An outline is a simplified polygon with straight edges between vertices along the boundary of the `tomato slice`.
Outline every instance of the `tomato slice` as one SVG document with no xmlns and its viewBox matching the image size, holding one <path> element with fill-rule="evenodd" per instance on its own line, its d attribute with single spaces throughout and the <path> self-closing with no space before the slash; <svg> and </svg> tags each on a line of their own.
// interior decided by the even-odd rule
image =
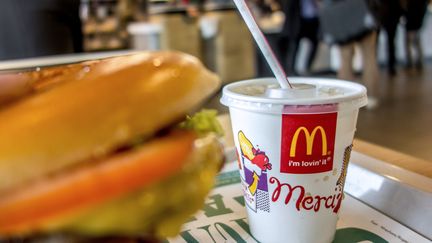
<svg viewBox="0 0 432 243">
<path fill-rule="evenodd" d="M 42 180 L 25 188 L 6 195 L 0 195 L 0 234 L 5 235 L 29 232 L 37 229 L 45 222 L 70 215 L 78 211 L 98 204 L 107 200 L 115 198 L 176 173 L 184 164 L 193 147 L 195 136 L 193 132 L 186 132 L 182 131 L 150 142 L 141 148 L 120 154 L 101 162 L 91 164 L 64 174 Z"/>
</svg>

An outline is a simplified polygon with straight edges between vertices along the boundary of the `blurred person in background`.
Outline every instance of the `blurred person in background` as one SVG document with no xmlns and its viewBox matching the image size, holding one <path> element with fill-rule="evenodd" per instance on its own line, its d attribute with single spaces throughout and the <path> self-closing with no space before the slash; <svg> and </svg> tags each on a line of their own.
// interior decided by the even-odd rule
<svg viewBox="0 0 432 243">
<path fill-rule="evenodd" d="M 294 45 L 291 58 L 291 69 L 295 73 L 295 69 L 298 49 L 300 44 L 300 41 L 304 38 L 308 39 L 310 43 L 310 49 L 308 54 L 306 57 L 306 73 L 310 73 L 313 62 L 315 58 L 319 41 L 318 37 L 319 31 L 318 5 L 318 0 L 300 0 L 300 30 L 294 41 Z"/>
<path fill-rule="evenodd" d="M 295 75 L 295 62 L 297 41 L 300 35 L 301 31 L 301 4 L 299 0 L 281 0 L 282 4 L 282 10 L 285 15 L 285 21 L 281 32 L 280 49 L 283 55 L 281 61 L 286 73 L 289 75 Z"/>
<path fill-rule="evenodd" d="M 285 72 L 288 74 L 293 74 L 293 62 L 292 58 L 295 47 L 296 40 L 300 32 L 300 4 L 299 0 L 253 0 L 253 11 L 258 22 L 258 24 L 268 41 Z M 260 50 L 257 48 L 257 77 L 269 76 L 273 76 L 271 71 Z"/>
<path fill-rule="evenodd" d="M 396 73 L 396 65 L 395 40 L 397 29 L 400 19 L 402 15 L 402 5 L 401 0 L 378 0 L 381 2 L 380 7 L 378 13 L 378 19 L 380 23 L 386 34 L 387 40 L 387 70 L 389 75 L 394 76 Z"/>
<path fill-rule="evenodd" d="M 378 70 L 376 46 L 377 40 L 377 31 L 372 31 L 372 32 L 354 41 L 344 44 L 340 45 L 341 64 L 338 73 L 338 78 L 346 80 L 355 80 L 355 76 L 354 74 L 352 65 L 354 56 L 355 46 L 359 45 L 361 51 L 363 68 L 363 74 L 362 78 L 363 82 L 368 89 L 368 94 L 370 95 L 369 100 L 370 103 L 377 103 L 377 85 L 379 72 Z"/>
<path fill-rule="evenodd" d="M 426 13 L 428 5 L 429 0 L 403 0 L 402 2 L 404 10 L 405 25 L 406 35 L 405 45 L 406 61 L 406 67 L 409 68 L 415 65 L 416 68 L 421 69 L 423 66 L 423 54 L 422 47 L 420 41 L 419 31 L 423 24 L 424 17 Z M 417 58 L 417 60 L 413 61 L 413 54 L 411 50 L 411 46 L 415 50 Z"/>
<path fill-rule="evenodd" d="M 282 56 L 284 56 L 281 52 L 280 44 L 282 27 L 285 21 L 285 15 L 282 11 L 281 1 L 277 0 L 253 0 L 252 10 L 260 28 L 274 52 L 278 59 L 282 62 Z M 256 45 L 256 57 L 257 77 L 264 77 L 273 76 L 272 72 L 267 63 L 263 55 Z"/>
<path fill-rule="evenodd" d="M 36 1 L 28 0 L 2 0 L 0 10 L 0 60 L 22 58 L 79 52 L 83 52 L 83 37 L 81 29 L 81 23 L 79 15 L 80 0 L 40 0 Z"/>
<path fill-rule="evenodd" d="M 368 91 L 368 108 L 372 109 L 376 107 L 378 103 L 378 76 L 379 74 L 377 60 L 377 17 L 380 5 L 377 0 L 325 0 L 323 6 L 320 11 L 320 19 L 323 29 L 324 40 L 338 45 L 340 52 L 340 66 L 338 72 L 338 78 L 346 80 L 355 80 L 353 65 L 353 60 L 356 46 L 360 46 L 363 67 L 362 80 Z"/>
</svg>

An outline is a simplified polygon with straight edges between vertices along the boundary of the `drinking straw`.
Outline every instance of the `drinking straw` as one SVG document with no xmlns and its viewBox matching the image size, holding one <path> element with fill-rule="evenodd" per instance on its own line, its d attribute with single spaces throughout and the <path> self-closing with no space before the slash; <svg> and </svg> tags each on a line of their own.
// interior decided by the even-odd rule
<svg viewBox="0 0 432 243">
<path fill-rule="evenodd" d="M 279 62 L 275 56 L 265 37 L 258 26 L 256 21 L 251 12 L 245 0 L 233 0 L 241 15 L 253 37 L 264 56 L 271 69 L 280 85 L 282 89 L 292 88 L 291 84 L 290 84 L 284 71 Z"/>
</svg>

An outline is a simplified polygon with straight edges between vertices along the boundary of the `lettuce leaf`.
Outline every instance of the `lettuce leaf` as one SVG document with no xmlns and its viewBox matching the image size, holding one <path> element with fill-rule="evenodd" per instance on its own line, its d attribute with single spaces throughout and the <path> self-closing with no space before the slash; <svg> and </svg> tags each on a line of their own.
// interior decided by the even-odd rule
<svg viewBox="0 0 432 243">
<path fill-rule="evenodd" d="M 204 135 L 210 132 L 213 132 L 219 136 L 223 136 L 223 129 L 218 120 L 217 119 L 217 111 L 212 109 L 203 109 L 191 116 L 187 116 L 185 120 L 179 124 L 179 127 L 183 129 L 194 130 L 200 135 Z"/>
</svg>

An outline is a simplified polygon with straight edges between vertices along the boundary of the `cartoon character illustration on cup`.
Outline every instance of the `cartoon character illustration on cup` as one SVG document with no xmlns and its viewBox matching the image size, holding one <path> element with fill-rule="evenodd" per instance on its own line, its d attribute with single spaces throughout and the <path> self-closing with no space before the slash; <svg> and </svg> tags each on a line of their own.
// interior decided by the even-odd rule
<svg viewBox="0 0 432 243">
<path fill-rule="evenodd" d="M 256 212 L 257 209 L 267 212 L 270 212 L 267 178 L 267 170 L 271 170 L 272 166 L 266 153 L 258 148 L 255 148 L 251 142 L 242 131 L 238 131 L 238 141 L 240 146 L 241 156 L 239 156 L 239 163 L 242 185 L 244 196 L 246 200 L 246 205 Z"/>
</svg>

